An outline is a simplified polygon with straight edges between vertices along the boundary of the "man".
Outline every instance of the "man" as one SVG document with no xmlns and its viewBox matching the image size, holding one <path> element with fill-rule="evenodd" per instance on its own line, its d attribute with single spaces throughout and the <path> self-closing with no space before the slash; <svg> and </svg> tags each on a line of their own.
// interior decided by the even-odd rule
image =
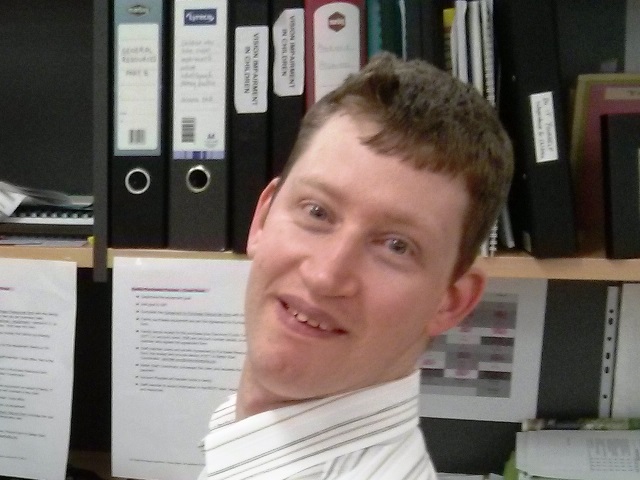
<svg viewBox="0 0 640 480">
<path fill-rule="evenodd" d="M 431 338 L 458 324 L 475 306 L 483 293 L 486 275 L 472 264 L 506 197 L 512 172 L 512 147 L 491 106 L 471 88 L 423 62 L 403 62 L 388 54 L 382 54 L 311 108 L 306 115 L 288 165 L 280 178 L 272 180 L 260 197 L 249 234 L 247 252 L 253 262 L 246 295 L 245 315 L 247 353 L 237 394 L 214 413 L 205 442 L 206 474 L 211 479 L 436 479 L 418 424 L 419 374 L 415 365 Z"/>
</svg>

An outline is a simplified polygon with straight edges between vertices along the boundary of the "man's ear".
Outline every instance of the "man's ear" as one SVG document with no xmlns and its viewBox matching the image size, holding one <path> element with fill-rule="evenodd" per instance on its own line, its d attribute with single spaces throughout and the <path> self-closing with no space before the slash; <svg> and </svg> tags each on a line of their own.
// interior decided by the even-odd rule
<svg viewBox="0 0 640 480">
<path fill-rule="evenodd" d="M 447 290 L 436 315 L 428 325 L 428 332 L 429 337 L 434 337 L 458 325 L 475 307 L 481 299 L 486 285 L 486 275 L 480 268 L 472 267 L 447 288 Z"/>
<path fill-rule="evenodd" d="M 262 192 L 257 203 L 249 230 L 247 244 L 247 253 L 248 257 L 252 258 L 255 252 L 255 249 L 260 239 L 262 232 L 271 204 L 276 193 L 280 182 L 280 177 L 272 179 Z"/>
</svg>

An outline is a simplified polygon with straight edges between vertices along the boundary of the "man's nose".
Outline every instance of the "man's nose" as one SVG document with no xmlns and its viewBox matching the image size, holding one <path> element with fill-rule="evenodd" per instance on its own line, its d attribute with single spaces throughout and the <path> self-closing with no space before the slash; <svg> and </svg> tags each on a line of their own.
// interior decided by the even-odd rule
<svg viewBox="0 0 640 480">
<path fill-rule="evenodd" d="M 300 270 L 303 282 L 312 294 L 334 297 L 346 297 L 354 295 L 359 287 L 359 280 L 361 272 L 362 248 L 360 243 L 355 235 L 343 234 L 334 232 L 310 242 L 308 252 L 300 266 Z"/>
</svg>

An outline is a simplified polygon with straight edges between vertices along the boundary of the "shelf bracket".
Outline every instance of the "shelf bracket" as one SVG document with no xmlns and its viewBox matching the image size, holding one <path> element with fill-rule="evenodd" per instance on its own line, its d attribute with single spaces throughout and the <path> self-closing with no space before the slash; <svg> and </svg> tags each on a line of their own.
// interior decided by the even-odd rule
<svg viewBox="0 0 640 480">
<path fill-rule="evenodd" d="M 615 359 L 620 308 L 620 300 L 621 288 L 618 286 L 610 286 L 607 288 L 606 309 L 604 320 L 605 324 L 604 329 L 601 368 L 600 394 L 599 399 L 599 417 L 604 418 L 611 417 L 613 394 Z"/>
</svg>

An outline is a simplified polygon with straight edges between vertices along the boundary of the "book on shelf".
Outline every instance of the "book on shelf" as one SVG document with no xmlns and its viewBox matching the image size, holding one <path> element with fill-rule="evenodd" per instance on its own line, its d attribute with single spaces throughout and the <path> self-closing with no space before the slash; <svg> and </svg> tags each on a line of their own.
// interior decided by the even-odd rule
<svg viewBox="0 0 640 480">
<path fill-rule="evenodd" d="M 229 138 L 229 187 L 232 194 L 229 200 L 229 246 L 236 253 L 246 253 L 247 237 L 254 209 L 260 194 L 268 182 L 270 158 L 269 91 L 271 84 L 269 80 L 270 51 L 269 30 L 269 4 L 261 0 L 235 0 L 229 4 L 231 55 L 229 60 L 232 80 L 229 120 L 230 133 Z"/>
<path fill-rule="evenodd" d="M 228 249 L 229 185 L 228 90 L 231 75 L 227 68 L 230 63 L 228 5 L 228 0 L 175 0 L 172 4 L 172 67 L 171 156 L 168 175 L 168 247 L 178 249 L 219 251 Z"/>
<path fill-rule="evenodd" d="M 144 6 L 133 0 L 112 0 L 112 48 L 111 93 L 113 97 L 111 120 L 111 134 L 112 148 L 108 166 L 109 178 L 108 203 L 109 244 L 114 247 L 141 248 L 157 248 L 166 246 L 166 200 L 167 196 L 166 181 L 168 155 L 166 130 L 167 106 L 166 98 L 169 53 L 166 47 L 167 31 L 167 6 L 165 0 L 151 0 Z"/>
<path fill-rule="evenodd" d="M 575 254 L 577 250 L 574 204 L 568 149 L 568 137 L 562 99 L 554 7 L 550 0 L 531 2 L 527 0 L 499 0 L 494 3 L 494 25 L 500 76 L 498 108 L 502 120 L 513 141 L 515 158 L 515 168 L 509 203 L 512 224 L 516 243 L 537 258 L 563 257 Z"/>
<path fill-rule="evenodd" d="M 521 431 L 560 430 L 640 430 L 640 418 L 611 418 L 606 417 L 602 418 L 586 418 L 568 419 L 546 418 L 535 418 L 523 420 L 521 428 Z"/>
<path fill-rule="evenodd" d="M 367 55 L 366 10 L 366 0 L 348 0 L 340 2 L 328 0 L 304 0 L 305 13 L 305 92 L 307 108 L 342 83 L 347 76 L 358 71 L 366 62 Z"/>
<path fill-rule="evenodd" d="M 539 430 L 516 432 L 516 450 L 505 466 L 504 475 L 505 480 L 636 480 L 640 477 L 640 460 L 638 456 L 640 449 L 640 430 L 594 430 L 579 429 L 575 430 Z"/>
<path fill-rule="evenodd" d="M 602 127 L 602 166 L 603 178 L 605 251 L 608 258 L 640 258 L 640 113 L 602 115 L 600 118 Z"/>
<path fill-rule="evenodd" d="M 270 178 L 280 175 L 288 159 L 294 145 L 305 108 L 304 86 L 305 78 L 305 61 L 304 4 L 303 0 L 271 0 L 271 7 L 271 82 L 272 86 L 269 97 L 270 147 L 270 165 L 269 174 Z"/>
<path fill-rule="evenodd" d="M 444 52 L 445 45 L 449 52 L 435 63 L 442 68 L 450 69 L 453 76 L 464 82 L 472 85 L 491 105 L 496 106 L 495 74 L 495 41 L 493 31 L 493 3 L 489 0 L 458 0 L 453 2 L 453 9 L 447 9 L 445 3 L 434 1 L 423 3 L 422 8 L 431 11 L 427 17 L 432 19 L 431 30 L 437 30 L 437 35 L 443 40 L 439 47 Z M 481 245 L 480 255 L 484 257 L 494 256 L 497 252 L 501 228 L 508 245 L 512 237 L 511 224 L 506 206 L 494 223 L 486 239 Z"/>
<path fill-rule="evenodd" d="M 640 73 L 592 73 L 579 75 L 576 80 L 575 96 L 572 116 L 570 158 L 572 177 L 576 199 L 576 218 L 580 234 L 595 248 L 601 248 L 605 243 L 605 212 L 603 154 L 601 116 L 606 115 L 632 113 L 640 113 Z"/>
<path fill-rule="evenodd" d="M 366 4 L 368 45 L 368 55 L 370 57 L 382 50 L 392 52 L 401 58 L 403 55 L 403 33 L 405 30 L 405 26 L 402 21 L 401 8 L 401 2 L 392 0 L 368 0 Z"/>
</svg>

